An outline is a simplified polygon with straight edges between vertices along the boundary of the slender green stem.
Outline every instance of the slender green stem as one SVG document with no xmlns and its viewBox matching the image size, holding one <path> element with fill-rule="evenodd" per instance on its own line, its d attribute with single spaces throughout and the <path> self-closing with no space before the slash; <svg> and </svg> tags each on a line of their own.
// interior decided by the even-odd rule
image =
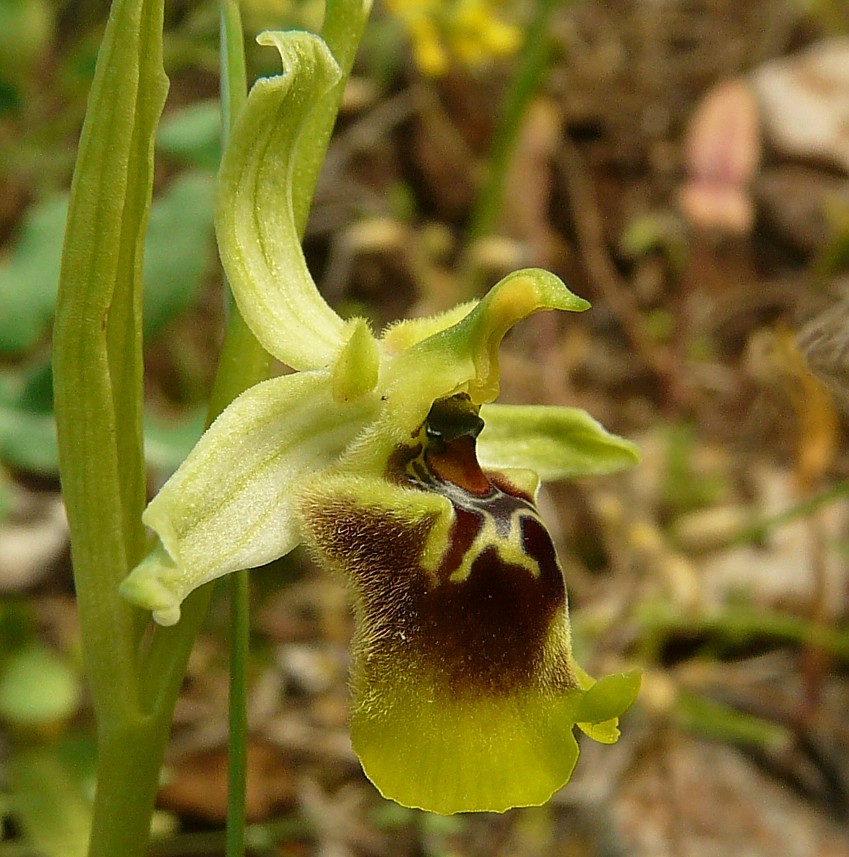
<svg viewBox="0 0 849 857">
<path fill-rule="evenodd" d="M 238 0 L 221 0 L 220 13 L 220 80 L 223 144 L 226 145 L 231 129 L 247 98 L 247 77 L 244 47 L 244 36 Z"/>
<path fill-rule="evenodd" d="M 551 59 L 552 45 L 549 35 L 552 14 L 565 0 L 539 0 L 533 5 L 534 13 L 523 47 L 518 56 L 518 65 L 505 97 L 505 102 L 497 121 L 484 182 L 478 194 L 465 237 L 467 252 L 474 242 L 491 234 L 502 207 L 507 175 L 520 131 L 529 106 L 540 85 Z M 467 273 L 467 286 L 476 291 L 475 272 L 470 269 Z"/>
<path fill-rule="evenodd" d="M 747 543 L 761 539 L 768 535 L 771 531 L 800 518 L 806 517 L 821 507 L 849 495 L 849 480 L 842 480 L 837 483 L 812 496 L 806 498 L 771 517 L 757 521 L 745 527 L 729 541 L 729 544 Z"/>
<path fill-rule="evenodd" d="M 247 710 L 250 615 L 248 573 L 242 570 L 232 574 L 228 582 L 231 605 L 230 638 L 228 777 L 228 799 L 226 833 L 226 857 L 243 857 L 245 850 L 247 751 Z M 247 78 L 244 48 L 244 37 L 238 0 L 222 0 L 220 9 L 221 59 L 222 147 L 226 146 L 233 126 L 247 99 Z M 270 358 L 247 328 L 235 303 L 230 300 L 230 321 L 215 391 L 210 404 L 210 417 L 226 404 L 237 390 L 231 389 L 235 359 L 239 361 L 238 374 L 250 382 L 269 376 Z M 244 375 L 246 359 L 250 361 L 251 376 Z"/>
<path fill-rule="evenodd" d="M 250 634 L 249 587 L 248 572 L 244 570 L 233 573 L 230 578 L 231 617 L 229 703 L 228 802 L 226 848 L 226 857 L 242 857 L 245 850 L 247 752 L 247 720 L 248 664 Z"/>
<path fill-rule="evenodd" d="M 294 219 L 299 231 L 303 237 L 319 172 L 325 156 L 341 100 L 363 33 L 371 6 L 371 0 L 327 0 L 324 22 L 321 33 L 342 71 L 342 79 L 323 99 L 307 120 L 299 141 L 295 158 L 293 198 Z"/>
</svg>

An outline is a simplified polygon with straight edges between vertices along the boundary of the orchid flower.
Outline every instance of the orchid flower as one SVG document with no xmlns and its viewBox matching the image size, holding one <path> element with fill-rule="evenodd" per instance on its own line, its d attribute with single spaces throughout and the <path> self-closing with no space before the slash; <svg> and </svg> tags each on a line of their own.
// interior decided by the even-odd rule
<svg viewBox="0 0 849 857">
<path fill-rule="evenodd" d="M 589 305 L 541 269 L 518 271 L 498 283 L 485 297 L 434 317 L 402 321 L 375 337 L 363 319 L 343 320 L 323 301 L 308 272 L 295 229 L 292 200 L 295 143 L 311 107 L 337 79 L 338 68 L 324 42 L 309 33 L 265 33 L 259 42 L 278 48 L 285 74 L 257 82 L 234 129 L 220 172 L 216 225 L 221 257 L 240 311 L 263 347 L 295 371 L 249 388 L 224 411 L 146 509 L 142 520 L 158 535 L 159 545 L 122 583 L 122 593 L 165 626 L 179 621 L 181 601 L 196 587 L 235 570 L 264 564 L 305 543 L 320 564 L 339 571 L 349 585 L 356 621 L 352 660 L 352 742 L 366 773 L 384 795 L 407 805 L 447 814 L 541 804 L 568 781 L 578 756 L 574 725 L 599 742 L 616 741 L 618 717 L 633 702 L 640 679 L 620 673 L 595 682 L 573 661 L 564 577 L 549 534 L 535 506 L 540 480 L 609 472 L 636 462 L 633 444 L 609 434 L 583 411 L 557 407 L 497 405 L 500 341 L 516 322 L 540 310 L 584 311 Z"/>
</svg>

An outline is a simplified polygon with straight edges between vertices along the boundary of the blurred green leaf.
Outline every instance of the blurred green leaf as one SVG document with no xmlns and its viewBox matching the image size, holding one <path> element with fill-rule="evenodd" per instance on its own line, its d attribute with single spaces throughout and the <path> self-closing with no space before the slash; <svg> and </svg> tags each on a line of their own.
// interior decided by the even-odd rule
<svg viewBox="0 0 849 857">
<path fill-rule="evenodd" d="M 26 372 L 0 377 L 0 461 L 25 471 L 53 476 L 57 471 L 57 446 L 53 412 L 52 381 L 51 365 L 47 361 Z"/>
<path fill-rule="evenodd" d="M 214 178 L 207 173 L 189 172 L 175 180 L 164 195 L 155 201 L 151 212 L 144 259 L 145 301 L 144 311 L 145 335 L 151 337 L 160 333 L 167 322 L 188 307 L 196 295 L 210 261 L 213 244 L 212 217 Z M 50 198 L 33 206 L 26 214 L 19 237 L 7 261 L 0 268 L 0 354 L 20 353 L 29 349 L 44 337 L 53 316 L 67 210 L 67 195 Z"/>
<path fill-rule="evenodd" d="M 91 806 L 83 796 L 79 780 L 60 757 L 57 744 L 20 746 L 13 754 L 9 767 L 9 778 L 12 792 L 11 803 L 26 839 L 45 857 L 83 857 L 87 852 L 87 843 L 91 820 Z"/>
<path fill-rule="evenodd" d="M 682 689 L 678 696 L 675 712 L 677 722 L 685 729 L 717 740 L 741 746 L 751 746 L 775 751 L 788 749 L 793 744 L 793 734 L 787 727 L 736 709 L 724 703 Z"/>
<path fill-rule="evenodd" d="M 151 210 L 145 247 L 144 272 L 144 335 L 149 338 L 158 335 L 168 321 L 189 307 L 198 292 L 211 259 L 213 244 L 212 211 L 215 181 L 212 175 L 190 171 L 174 181 L 163 196 L 156 201 Z"/>
<path fill-rule="evenodd" d="M 23 471 L 53 476 L 58 472 L 58 454 L 53 406 L 51 365 L 46 361 L 23 374 L 0 376 L 0 460 Z M 145 458 L 148 466 L 164 476 L 173 472 L 186 456 L 203 431 L 203 415 L 197 412 L 179 419 L 166 421 L 146 413 L 144 419 Z M 0 513 L 4 494 L 0 482 Z"/>
<path fill-rule="evenodd" d="M 204 430 L 205 408 L 177 421 L 172 420 L 167 422 L 146 413 L 144 425 L 145 457 L 148 465 L 164 475 L 170 475 L 183 461 L 199 439 Z"/>
<path fill-rule="evenodd" d="M 727 488 L 726 480 L 720 473 L 700 473 L 694 465 L 698 441 L 694 425 L 681 423 L 669 427 L 667 436 L 666 465 L 662 489 L 664 502 L 676 515 L 709 506 L 716 502 Z"/>
<path fill-rule="evenodd" d="M 5 472 L 0 469 L 0 525 L 4 522 L 9 512 L 12 502 L 12 497 L 9 480 Z"/>
<path fill-rule="evenodd" d="M 28 349 L 44 335 L 53 315 L 67 209 L 67 195 L 48 198 L 32 207 L 26 213 L 17 242 L 8 259 L 0 268 L 0 353 L 14 353 Z"/>
<path fill-rule="evenodd" d="M 20 110 L 23 105 L 23 100 L 17 88 L 10 82 L 0 77 L 0 115 L 13 111 Z"/>
<path fill-rule="evenodd" d="M 14 598 L 7 600 L 0 601 L 0 657 L 4 656 L 10 652 L 21 649 L 30 644 L 35 635 L 36 621 L 31 603 Z"/>
<path fill-rule="evenodd" d="M 18 406 L 17 401 L 0 401 L 0 458 L 8 464 L 25 471 L 47 475 L 55 474 L 58 469 L 58 454 L 54 419 L 52 413 L 46 414 L 27 410 Z"/>
<path fill-rule="evenodd" d="M 18 84 L 25 84 L 46 51 L 53 34 L 55 9 L 54 5 L 47 0 L 0 0 L 0 76 Z"/>
<path fill-rule="evenodd" d="M 160 150 L 192 166 L 212 171 L 217 171 L 221 155 L 221 123 L 220 106 L 217 99 L 197 102 L 170 113 L 161 122 L 157 137 L 157 145 Z"/>
<path fill-rule="evenodd" d="M 47 647 L 39 645 L 31 645 L 14 653 L 6 662 L 0 674 L 0 716 L 11 725 L 18 727 L 36 727 L 58 723 L 66 720 L 74 714 L 80 701 L 81 689 L 81 678 L 64 659 Z"/>
</svg>

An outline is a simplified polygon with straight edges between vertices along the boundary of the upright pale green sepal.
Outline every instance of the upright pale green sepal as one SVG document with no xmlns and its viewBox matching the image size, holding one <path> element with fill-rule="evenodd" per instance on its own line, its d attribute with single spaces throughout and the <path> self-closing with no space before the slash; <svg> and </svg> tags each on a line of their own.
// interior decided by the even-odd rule
<svg viewBox="0 0 849 857">
<path fill-rule="evenodd" d="M 257 81 L 235 125 L 221 164 L 215 220 L 221 258 L 241 314 L 265 350 L 295 369 L 306 370 L 328 367 L 344 344 L 344 323 L 321 297 L 306 266 L 294 218 L 292 196 L 296 144 L 308 115 L 340 78 L 340 70 L 324 41 L 307 32 L 265 32 L 258 37 L 259 44 L 275 46 L 280 53 L 284 74 Z"/>
<path fill-rule="evenodd" d="M 474 403 L 490 402 L 497 396 L 499 388 L 498 350 L 505 333 L 519 321 L 538 311 L 554 309 L 580 311 L 589 308 L 589 303 L 571 293 L 561 280 L 551 273 L 538 269 L 525 269 L 509 275 L 496 284 L 471 311 L 451 326 L 434 333 L 409 348 L 396 362 L 393 373 L 404 386 L 410 399 L 421 399 L 423 404 L 461 392 L 468 393 Z M 394 336 L 400 338 L 403 333 L 403 323 L 393 330 Z"/>
</svg>

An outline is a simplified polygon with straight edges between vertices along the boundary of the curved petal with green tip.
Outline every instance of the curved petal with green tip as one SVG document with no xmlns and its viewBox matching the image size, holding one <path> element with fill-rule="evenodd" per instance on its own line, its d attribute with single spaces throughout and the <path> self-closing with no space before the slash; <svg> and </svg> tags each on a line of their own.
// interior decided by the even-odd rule
<svg viewBox="0 0 849 857">
<path fill-rule="evenodd" d="M 316 372 L 282 376 L 254 386 L 237 398 L 211 426 L 182 465 L 147 507 L 142 520 L 156 532 L 166 552 L 138 566 L 122 584 L 122 593 L 140 606 L 156 611 L 155 619 L 166 625 L 179 620 L 179 605 L 189 592 L 208 581 L 232 571 L 258 566 L 287 553 L 301 541 L 301 532 L 294 511 L 295 493 L 309 477 L 331 465 L 376 413 L 380 400 L 372 395 L 341 403 L 333 399 L 328 373 Z"/>
<path fill-rule="evenodd" d="M 582 476 L 611 474 L 639 463 L 639 450 L 632 442 L 612 434 L 582 409 L 548 406 L 520 406 L 489 404 L 480 409 L 485 426 L 478 440 L 478 455 L 482 466 L 489 468 L 519 468 L 534 470 L 544 482 Z"/>
<path fill-rule="evenodd" d="M 405 403 L 428 402 L 461 392 L 467 393 L 475 404 L 495 400 L 499 390 L 498 350 L 505 333 L 518 322 L 538 311 L 551 310 L 584 311 L 590 306 L 588 302 L 574 295 L 557 276 L 540 269 L 523 269 L 507 276 L 497 284 L 459 321 L 416 342 L 396 359 L 390 371 L 389 387 L 406 391 Z M 405 323 L 401 322 L 388 331 L 388 336 L 403 341 Z"/>
<path fill-rule="evenodd" d="M 275 46 L 280 53 L 285 74 L 256 82 L 233 130 L 221 164 L 215 218 L 220 255 L 234 295 L 244 319 L 264 348 L 284 363 L 300 371 L 322 368 L 331 362 L 344 343 L 343 322 L 320 295 L 307 269 L 294 219 L 292 195 L 295 146 L 307 116 L 339 78 L 339 68 L 322 39 L 307 32 L 267 32 L 257 38 L 261 44 Z"/>
</svg>

